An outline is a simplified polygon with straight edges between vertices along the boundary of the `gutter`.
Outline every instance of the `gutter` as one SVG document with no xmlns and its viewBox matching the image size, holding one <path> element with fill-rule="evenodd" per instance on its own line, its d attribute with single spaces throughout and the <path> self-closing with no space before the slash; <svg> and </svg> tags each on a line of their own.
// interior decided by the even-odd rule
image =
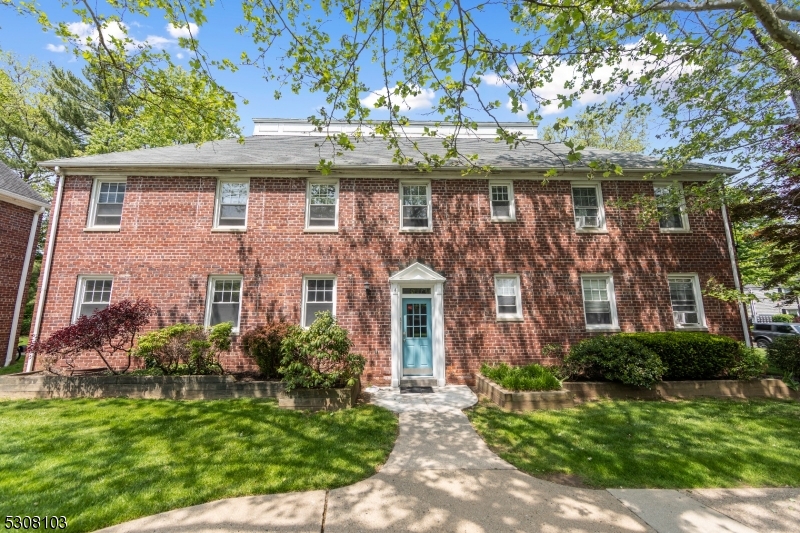
<svg viewBox="0 0 800 533">
<path fill-rule="evenodd" d="M 60 169 L 57 165 L 54 169 L 57 177 L 58 186 L 50 223 L 50 235 L 48 239 L 46 254 L 43 260 L 41 276 L 39 284 L 39 299 L 37 303 L 35 321 L 31 332 L 29 344 L 35 342 L 38 338 L 40 331 L 44 307 L 48 290 L 52 259 L 63 194 L 63 190 L 65 178 L 60 173 Z M 25 368 L 25 372 L 32 372 L 35 362 L 35 355 L 29 355 L 26 362 Z"/>
<path fill-rule="evenodd" d="M 742 291 L 739 275 L 739 271 L 733 241 L 726 205 L 722 203 L 722 213 L 728 250 L 730 258 L 735 287 L 740 294 Z M 739 306 L 740 315 L 746 346 L 751 347 L 752 345 L 744 303 L 740 301 Z"/>
<path fill-rule="evenodd" d="M 20 280 L 17 294 L 16 303 L 13 314 L 7 352 L 3 366 L 7 366 L 11 364 L 16 346 L 16 337 L 23 300 L 27 287 L 26 285 L 28 272 L 33 251 L 38 236 L 36 230 L 38 226 L 40 216 L 46 208 L 42 205 L 34 214 Z"/>
</svg>

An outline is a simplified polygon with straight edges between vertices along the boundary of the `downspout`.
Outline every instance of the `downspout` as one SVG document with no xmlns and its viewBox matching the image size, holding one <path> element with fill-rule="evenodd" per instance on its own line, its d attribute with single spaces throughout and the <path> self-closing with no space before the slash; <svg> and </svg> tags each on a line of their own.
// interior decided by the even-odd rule
<svg viewBox="0 0 800 533">
<path fill-rule="evenodd" d="M 5 359 L 3 366 L 7 366 L 11 363 L 16 346 L 16 335 L 23 302 L 23 298 L 26 291 L 27 276 L 37 236 L 37 229 L 40 215 L 44 212 L 45 207 L 40 207 L 34 214 L 25 257 L 22 270 L 12 321 L 7 353 Z"/>
<path fill-rule="evenodd" d="M 60 170 L 57 165 L 54 169 L 57 177 L 58 185 L 57 192 L 50 221 L 50 234 L 48 241 L 46 253 L 43 259 L 43 270 L 41 274 L 39 297 L 35 319 L 30 338 L 31 343 L 37 340 L 40 332 L 41 324 L 46 297 L 49 286 L 49 281 L 56 234 L 58 224 L 63 193 L 64 176 L 59 174 Z M 26 364 L 25 372 L 32 372 L 35 362 L 35 355 L 29 354 Z"/>
<path fill-rule="evenodd" d="M 733 239 L 726 206 L 725 203 L 722 203 L 722 213 L 726 237 L 731 264 L 735 287 L 740 294 L 742 291 L 739 277 L 739 273 L 735 250 L 733 244 Z M 740 316 L 742 324 L 745 342 L 747 347 L 752 347 L 744 303 L 740 301 L 739 306 Z"/>
</svg>

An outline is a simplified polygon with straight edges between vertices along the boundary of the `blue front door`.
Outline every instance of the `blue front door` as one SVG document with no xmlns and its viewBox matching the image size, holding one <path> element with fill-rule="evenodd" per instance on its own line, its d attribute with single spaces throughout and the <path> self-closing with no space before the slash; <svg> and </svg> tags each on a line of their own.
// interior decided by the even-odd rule
<svg viewBox="0 0 800 533">
<path fill-rule="evenodd" d="M 431 310 L 431 299 L 403 299 L 403 323 L 404 327 L 403 334 L 403 375 L 432 375 Z"/>
</svg>

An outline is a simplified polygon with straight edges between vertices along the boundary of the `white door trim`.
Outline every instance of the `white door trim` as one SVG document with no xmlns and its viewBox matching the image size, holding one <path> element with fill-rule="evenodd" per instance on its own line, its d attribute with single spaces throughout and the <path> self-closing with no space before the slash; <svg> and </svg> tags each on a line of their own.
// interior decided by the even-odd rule
<svg viewBox="0 0 800 533">
<path fill-rule="evenodd" d="M 419 263 L 414 264 L 389 278 L 391 293 L 391 351 L 392 355 L 391 378 L 391 387 L 398 387 L 403 374 L 402 322 L 403 318 L 402 307 L 402 288 L 431 288 L 433 374 L 433 378 L 437 380 L 437 386 L 445 386 L 445 358 L 443 308 L 443 293 L 445 278 L 428 267 Z M 410 298 L 419 297 L 423 295 L 406 295 Z"/>
</svg>

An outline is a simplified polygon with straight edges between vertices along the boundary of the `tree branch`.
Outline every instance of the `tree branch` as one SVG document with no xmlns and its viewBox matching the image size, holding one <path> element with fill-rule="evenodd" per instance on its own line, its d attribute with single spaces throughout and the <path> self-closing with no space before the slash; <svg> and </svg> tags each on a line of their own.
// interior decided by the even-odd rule
<svg viewBox="0 0 800 533">
<path fill-rule="evenodd" d="M 750 1 L 744 0 L 739 0 L 717 1 L 708 0 L 701 3 L 671 2 L 666 2 L 657 4 L 650 9 L 654 11 L 675 11 L 698 12 L 721 10 L 735 10 L 746 9 L 754 11 Z M 765 1 L 757 3 L 762 4 L 773 12 L 776 17 L 781 20 L 795 22 L 800 21 L 800 9 L 793 9 L 780 5 L 769 4 Z"/>
</svg>

